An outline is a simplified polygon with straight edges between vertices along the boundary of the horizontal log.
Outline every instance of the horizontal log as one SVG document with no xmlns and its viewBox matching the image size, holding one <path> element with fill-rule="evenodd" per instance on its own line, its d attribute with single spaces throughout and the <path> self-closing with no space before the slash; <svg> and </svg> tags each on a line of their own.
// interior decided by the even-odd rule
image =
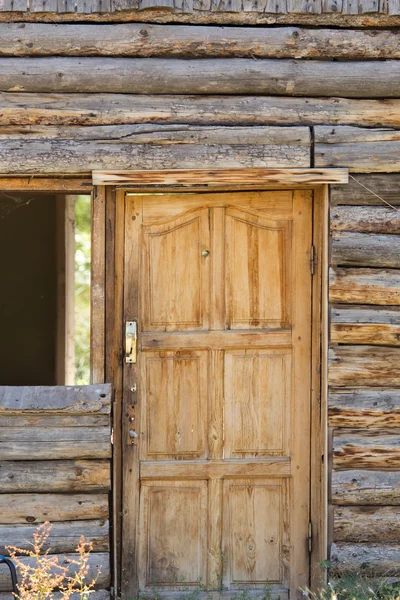
<svg viewBox="0 0 400 600">
<path fill-rule="evenodd" d="M 110 415 L 106 414 L 81 414 L 77 413 L 55 414 L 49 414 L 44 411 L 2 411 L 0 414 L 0 438 L 2 428 L 59 428 L 69 427 L 98 428 L 102 429 L 107 428 L 110 430 Z"/>
<path fill-rule="evenodd" d="M 357 61 L 331 62 L 328 70 L 326 61 L 266 59 L 257 60 L 244 58 L 218 59 L 202 59 L 195 62 L 179 59 L 147 58 L 72 58 L 63 57 L 59 58 L 0 58 L 0 91 L 11 92 L 71 92 L 98 93 L 106 90 L 111 93 L 154 94 L 251 94 L 305 96 L 325 96 L 356 98 L 400 98 L 400 61 L 395 60 L 379 61 Z"/>
<path fill-rule="evenodd" d="M 92 543 L 94 552 L 105 552 L 109 550 L 109 524 L 108 520 L 86 520 L 84 521 L 72 521 L 52 523 L 50 534 L 42 548 L 43 552 L 47 551 L 53 554 L 58 554 L 71 552 L 75 552 L 79 543 L 81 536 L 84 536 L 86 542 Z M 33 539 L 33 535 L 37 529 L 37 525 L 19 524 L 13 524 L 11 525 L 0 525 L 0 553 L 8 556 L 9 553 L 6 547 L 13 546 L 21 550 L 25 550 L 30 549 Z"/>
<path fill-rule="evenodd" d="M 387 507 L 362 506 L 360 507 L 341 507 L 334 508 L 334 542 L 380 542 L 383 540 L 387 543 L 395 543 L 400 541 L 400 507 L 391 506 Z"/>
<path fill-rule="evenodd" d="M 400 346 L 400 325 L 372 324 L 339 324 L 331 324 L 330 335 L 331 344 L 363 344 Z"/>
<path fill-rule="evenodd" d="M 88 572 L 86 576 L 86 581 L 89 583 L 97 577 L 96 585 L 99 589 L 103 589 L 109 585 L 110 581 L 110 576 L 109 553 L 94 553 L 90 555 L 88 560 L 89 568 Z M 10 574 L 6 565 L 0 563 L 0 591 L 11 591 L 11 586 Z M 76 571 L 76 566 L 70 561 L 77 560 L 78 556 L 77 554 L 67 554 L 59 557 L 59 564 L 64 567 L 69 565 L 69 572 L 72 576 Z M 27 564 L 34 565 L 36 560 L 29 557 L 21 557 L 21 561 Z M 50 558 L 57 555 L 48 554 Z"/>
<path fill-rule="evenodd" d="M 396 544 L 385 544 L 365 543 L 361 544 L 337 543 L 333 543 L 331 549 L 331 559 L 332 567 L 330 571 L 331 576 L 359 573 L 365 576 L 372 577 L 377 577 L 381 576 L 390 577 L 394 577 L 400 575 L 400 545 Z"/>
<path fill-rule="evenodd" d="M 333 504 L 338 505 L 400 505 L 400 471 L 391 472 L 379 471 L 348 470 L 346 471 L 332 471 L 331 495 Z"/>
<path fill-rule="evenodd" d="M 378 386 L 393 387 L 400 386 L 400 350 L 396 348 L 369 346 L 336 346 L 329 349 L 329 368 L 328 379 L 331 386 L 343 387 L 344 386 Z"/>
<path fill-rule="evenodd" d="M 335 127 L 321 126 L 315 127 L 315 143 L 335 146 L 339 144 L 352 144 L 357 143 L 374 144 L 378 142 L 400 142 L 400 131 L 393 129 L 374 128 L 376 129 L 358 127 L 342 126 Z"/>
<path fill-rule="evenodd" d="M 305 100 L 293 97 L 225 96 L 183 96 L 159 95 L 155 96 L 122 94 L 40 94 L 8 93 L 0 92 L 0 124 L 21 126 L 26 125 L 112 125 L 145 123 L 203 125 L 230 125 L 234 126 L 259 125 L 315 125 L 322 124 L 335 125 L 342 124 L 375 127 L 379 126 L 400 127 L 400 100 L 392 99 L 381 100 L 334 98 L 315 98 L 309 97 Z"/>
<path fill-rule="evenodd" d="M 393 205 L 400 205 L 400 174 L 392 173 L 388 174 L 374 173 L 369 174 L 356 174 L 351 177 L 347 186 L 333 185 L 331 188 L 331 203 L 332 207 L 339 205 L 371 205 L 385 207 L 384 200 Z M 393 217 L 396 221 L 396 216 L 393 210 Z M 377 197 L 380 196 L 383 200 Z"/>
<path fill-rule="evenodd" d="M 262 144 L 254 145 L 245 143 L 232 145 L 202 144 L 197 145 L 183 143 L 163 145 L 125 143 L 124 140 L 105 142 L 101 140 L 77 142 L 66 140 L 5 140 L 0 145 L 0 173 L 55 173 L 59 172 L 78 173 L 85 173 L 89 170 L 109 170 L 113 168 L 122 170 L 141 169 L 196 169 L 200 164 L 204 168 L 215 169 L 215 165 L 222 169 L 239 168 L 243 167 L 250 168 L 305 168 L 310 167 L 310 149 L 305 146 L 295 145 Z"/>
<path fill-rule="evenodd" d="M 370 427 L 400 427 L 400 389 L 377 388 L 361 389 L 353 388 L 335 389 L 330 390 L 328 398 L 328 407 L 329 427 L 336 427 L 366 428 Z"/>
<path fill-rule="evenodd" d="M 20 460 L 22 461 L 8 461 L 0 462 L 0 493 L 33 492 L 43 492 L 47 493 L 56 492 L 103 491 L 110 490 L 110 462 L 106 460 L 42 461 Z"/>
<path fill-rule="evenodd" d="M 94 185 L 123 185 L 126 189 L 143 188 L 159 190 L 160 186 L 168 186 L 179 189 L 190 188 L 203 188 L 213 190 L 230 188 L 253 189 L 258 189 L 262 186 L 272 186 L 292 184 L 311 185 L 334 182 L 346 183 L 348 179 L 348 174 L 346 169 L 325 170 L 321 169 L 265 169 L 261 168 L 245 169 L 203 169 L 188 170 L 178 169 L 174 170 L 148 171 L 143 170 L 131 171 L 92 171 Z"/>
<path fill-rule="evenodd" d="M 330 309 L 330 320 L 332 324 L 371 324 L 394 325 L 398 325 L 400 322 L 400 309 L 397 307 L 384 306 L 386 307 L 365 305 L 339 305 L 332 305 Z"/>
<path fill-rule="evenodd" d="M 392 469 L 400 469 L 400 443 L 399 430 L 369 429 L 364 431 L 347 429 L 338 429 L 334 431 L 333 444 L 333 465 L 335 469 L 384 469 L 388 470 Z"/>
<path fill-rule="evenodd" d="M 0 460 L 47 460 L 72 459 L 111 458 L 111 430 L 109 425 L 108 427 L 49 427 L 45 428 L 37 427 L 0 427 Z"/>
<path fill-rule="evenodd" d="M 111 408 L 111 388 L 109 384 L 99 385 L 81 386 L 56 386 L 52 387 L 38 386 L 23 386 L 19 387 L 11 386 L 4 386 L 0 387 L 0 411 L 8 411 L 12 412 L 27 411 L 44 411 L 52 413 L 63 413 L 84 414 L 95 413 L 110 414 Z"/>
<path fill-rule="evenodd" d="M 383 234 L 396 234 L 400 233 L 400 212 L 388 207 L 387 208 L 372 206 L 332 206 L 330 213 L 330 229 L 334 232 L 380 233 Z"/>
<path fill-rule="evenodd" d="M 354 60 L 373 59 L 400 59 L 400 39 L 394 30 L 381 30 L 311 29 L 296 27 L 258 28 L 234 27 L 161 25 L 134 23 L 100 25 L 92 24 L 69 24 L 25 23 L 23 29 L 19 23 L 0 23 L 1 56 L 114 56 L 137 57 L 232 57 L 332 59 L 337 58 Z"/>
<path fill-rule="evenodd" d="M 329 272 L 329 297 L 331 302 L 344 303 L 353 303 L 383 305 L 400 305 L 400 280 L 398 270 L 382 269 L 342 268 L 331 268 Z"/>
<path fill-rule="evenodd" d="M 330 337 L 331 343 L 390 345 L 396 346 L 400 345 L 400 309 L 393 307 L 375 307 L 347 305 L 336 305 L 331 308 L 331 318 Z"/>
<path fill-rule="evenodd" d="M 352 172 L 368 173 L 379 172 L 385 172 L 387 173 L 400 171 L 400 141 L 392 142 L 378 142 L 369 144 L 361 143 L 353 143 L 332 145 L 328 144 L 315 144 L 315 165 L 318 167 L 325 167 L 332 168 L 345 166 Z"/>
<path fill-rule="evenodd" d="M 385 235 L 345 232 L 333 232 L 332 240 L 331 264 L 336 265 L 370 267 L 379 267 L 400 268 L 400 235 Z"/>
<path fill-rule="evenodd" d="M 0 524 L 14 524 L 39 523 L 47 521 L 53 522 L 66 521 L 80 521 L 98 519 L 106 519 L 109 513 L 108 500 L 107 494 L 52 494 L 48 493 L 38 494 L 23 494 L 0 494 Z"/>
<path fill-rule="evenodd" d="M 211 144 L 242 145 L 244 139 L 248 144 L 273 145 L 304 146 L 308 148 L 311 146 L 309 127 L 217 127 L 182 125 L 159 125 L 137 124 L 135 125 L 115 125 L 83 127 L 79 126 L 45 126 L 41 125 L 33 126 L 0 126 L 0 139 L 5 140 L 16 140 L 20 139 L 39 140 L 62 140 L 114 142 L 123 141 L 124 144 L 174 145 L 179 144 Z"/>
</svg>

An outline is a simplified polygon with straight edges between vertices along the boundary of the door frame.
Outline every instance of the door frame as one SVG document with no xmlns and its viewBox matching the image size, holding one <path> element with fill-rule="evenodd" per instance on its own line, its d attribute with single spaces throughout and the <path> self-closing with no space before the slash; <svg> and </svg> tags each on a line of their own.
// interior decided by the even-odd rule
<svg viewBox="0 0 400 600">
<path fill-rule="evenodd" d="M 121 581 L 122 535 L 122 522 L 123 442 L 127 437 L 126 425 L 128 420 L 123 418 L 122 396 L 123 386 L 123 304 L 124 234 L 125 220 L 123 199 L 126 192 L 157 193 L 156 185 L 133 190 L 127 183 L 119 185 L 114 182 L 95 186 L 92 211 L 92 312 L 91 321 L 92 331 L 97 331 L 92 360 L 92 383 L 111 382 L 115 391 L 113 411 L 114 444 L 113 461 L 113 529 L 112 533 L 114 589 L 119 593 Z M 281 183 L 274 185 L 268 184 L 258 185 L 258 190 L 291 189 L 313 189 L 313 217 L 312 234 L 315 251 L 314 262 L 314 276 L 312 280 L 312 308 L 311 411 L 310 537 L 310 588 L 317 589 L 326 576 L 318 564 L 327 558 L 327 537 L 328 515 L 327 502 L 328 480 L 327 441 L 327 395 L 328 277 L 328 234 L 329 188 L 327 184 L 285 185 Z M 162 185 L 158 190 L 166 193 L 178 190 L 172 185 Z M 194 184 L 183 189 L 189 193 L 198 192 L 199 188 Z M 231 185 L 222 186 L 217 191 L 233 191 Z M 235 186 L 234 191 L 241 191 L 240 187 Z"/>
</svg>

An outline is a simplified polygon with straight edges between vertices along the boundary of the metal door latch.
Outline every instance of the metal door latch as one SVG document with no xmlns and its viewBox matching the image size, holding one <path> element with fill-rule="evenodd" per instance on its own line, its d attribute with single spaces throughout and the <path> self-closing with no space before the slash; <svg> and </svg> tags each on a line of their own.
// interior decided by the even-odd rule
<svg viewBox="0 0 400 600">
<path fill-rule="evenodd" d="M 125 331 L 125 362 L 128 364 L 135 364 L 137 360 L 137 321 L 127 321 Z"/>
</svg>

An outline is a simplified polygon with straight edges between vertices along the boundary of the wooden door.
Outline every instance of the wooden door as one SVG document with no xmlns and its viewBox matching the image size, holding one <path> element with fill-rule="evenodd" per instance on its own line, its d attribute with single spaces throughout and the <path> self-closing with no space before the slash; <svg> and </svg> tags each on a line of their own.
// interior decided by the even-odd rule
<svg viewBox="0 0 400 600">
<path fill-rule="evenodd" d="M 124 299 L 126 320 L 138 320 L 138 363 L 124 366 L 125 431 L 123 514 L 123 591 L 126 598 L 140 596 L 176 598 L 197 592 L 230 597 L 243 593 L 262 597 L 266 585 L 283 598 L 294 597 L 299 586 L 308 585 L 309 569 L 308 542 L 310 457 L 311 287 L 310 252 L 312 241 L 312 191 L 296 190 L 207 194 L 125 195 L 125 248 Z"/>
</svg>

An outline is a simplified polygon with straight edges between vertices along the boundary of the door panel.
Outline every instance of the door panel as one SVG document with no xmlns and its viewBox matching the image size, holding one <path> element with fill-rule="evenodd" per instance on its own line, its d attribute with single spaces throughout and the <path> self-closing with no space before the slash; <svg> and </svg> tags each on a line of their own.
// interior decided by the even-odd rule
<svg viewBox="0 0 400 600">
<path fill-rule="evenodd" d="M 288 436 L 290 416 L 291 350 L 246 350 L 227 351 L 225 355 L 225 395 L 224 412 L 225 436 L 224 445 L 226 458 L 238 458 L 283 455 L 290 453 Z"/>
<path fill-rule="evenodd" d="M 141 553 L 140 586 L 143 591 L 154 586 L 175 589 L 179 586 L 198 586 L 199 581 L 205 580 L 207 506 L 206 501 L 207 493 L 205 481 L 181 482 L 177 481 L 161 482 L 143 482 L 141 493 L 141 510 L 140 545 Z"/>
<path fill-rule="evenodd" d="M 209 248 L 209 235 L 208 208 L 203 208 L 183 215 L 174 219 L 144 227 L 143 232 L 143 262 L 141 283 L 143 283 L 142 319 L 144 331 L 170 331 L 190 329 L 207 329 L 209 320 L 209 298 L 210 294 L 209 281 L 209 261 L 205 261 L 202 252 Z"/>
<path fill-rule="evenodd" d="M 309 513 L 310 435 L 311 287 L 310 267 L 312 192 L 291 190 L 274 192 L 141 196 L 127 195 L 125 201 L 125 320 L 138 320 L 139 342 L 138 364 L 124 366 L 124 402 L 133 432 L 125 447 L 123 591 L 127 598 L 138 594 L 171 598 L 172 591 L 203 589 L 233 597 L 248 587 L 254 594 L 268 584 L 280 597 L 294 596 L 298 586 L 308 584 L 309 563 L 307 545 Z"/>
<path fill-rule="evenodd" d="M 226 261 L 226 275 L 227 325 L 229 329 L 237 328 L 284 327 L 289 310 L 288 303 L 290 299 L 290 261 L 290 222 L 271 222 L 260 216 L 255 216 L 242 210 L 228 208 L 225 213 L 226 217 L 225 251 Z"/>
<path fill-rule="evenodd" d="M 144 352 L 141 363 L 143 371 L 141 388 L 142 393 L 141 458 L 152 460 L 167 458 L 176 459 L 191 459 L 206 456 L 206 434 L 208 393 L 208 351 L 185 351 Z"/>
</svg>

